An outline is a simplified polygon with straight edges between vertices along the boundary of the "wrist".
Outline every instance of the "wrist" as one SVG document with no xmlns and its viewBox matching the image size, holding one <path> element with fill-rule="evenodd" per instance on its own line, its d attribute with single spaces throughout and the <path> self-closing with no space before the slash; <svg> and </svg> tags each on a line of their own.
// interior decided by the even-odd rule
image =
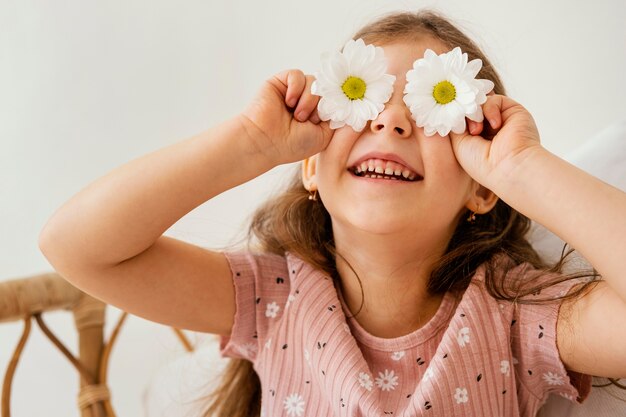
<svg viewBox="0 0 626 417">
<path fill-rule="evenodd" d="M 511 191 L 513 186 L 519 185 L 520 181 L 528 178 L 548 159 L 555 156 L 540 145 L 529 147 L 506 159 L 499 164 L 488 177 L 485 186 L 502 198 L 506 194 Z"/>
</svg>

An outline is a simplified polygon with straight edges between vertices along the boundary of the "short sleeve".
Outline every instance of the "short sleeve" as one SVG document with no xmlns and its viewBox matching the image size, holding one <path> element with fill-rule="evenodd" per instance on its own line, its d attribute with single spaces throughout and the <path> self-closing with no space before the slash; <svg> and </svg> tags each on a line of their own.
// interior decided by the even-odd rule
<svg viewBox="0 0 626 417">
<path fill-rule="evenodd" d="M 512 347 L 517 380 L 520 384 L 532 398 L 527 399 L 532 402 L 536 401 L 541 405 L 547 398 L 549 394 L 556 394 L 573 401 L 583 402 L 587 397 L 591 389 L 591 376 L 567 370 L 561 360 L 557 344 L 557 321 L 562 300 L 533 304 L 516 303 L 511 324 Z M 569 280 L 549 286 L 532 296 L 538 299 L 545 299 L 563 296 L 575 285 L 581 282 L 580 280 Z M 545 279 L 550 280 L 556 278 L 556 274 L 546 274 Z"/>
<path fill-rule="evenodd" d="M 289 281 L 286 257 L 273 254 L 257 254 L 249 252 L 224 252 L 230 266 L 235 294 L 236 310 L 232 329 L 230 335 L 221 335 L 220 340 L 220 354 L 227 357 L 245 359 L 255 363 L 260 347 L 273 327 L 277 326 L 282 316 L 282 310 L 289 294 Z"/>
</svg>

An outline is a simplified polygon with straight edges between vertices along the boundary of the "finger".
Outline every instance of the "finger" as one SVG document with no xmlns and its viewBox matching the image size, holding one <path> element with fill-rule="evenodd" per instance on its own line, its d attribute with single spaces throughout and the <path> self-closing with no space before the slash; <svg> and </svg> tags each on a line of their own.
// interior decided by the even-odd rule
<svg viewBox="0 0 626 417">
<path fill-rule="evenodd" d="M 458 134 L 450 131 L 450 136 L 451 142 L 456 159 L 463 168 L 472 178 L 476 179 L 481 178 L 483 165 L 489 154 L 489 141 L 480 136 L 471 135 L 466 133 Z"/>
<path fill-rule="evenodd" d="M 321 121 L 321 120 L 317 111 L 317 108 L 315 108 L 311 114 L 311 115 L 309 118 L 309 120 L 315 124 L 319 124 Z"/>
<path fill-rule="evenodd" d="M 497 129 L 501 126 L 502 118 L 501 114 L 502 110 L 503 100 L 503 96 L 499 95 L 493 95 L 488 97 L 486 102 L 483 105 L 483 111 L 484 117 L 487 121 L 492 129 Z"/>
<path fill-rule="evenodd" d="M 475 135 L 479 135 L 482 133 L 483 129 L 483 122 L 477 122 L 470 119 L 466 119 L 468 120 L 468 130 L 470 134 Z"/>
<path fill-rule="evenodd" d="M 291 108 L 295 107 L 299 100 L 306 85 L 306 80 L 304 74 L 301 70 L 294 69 L 292 70 L 288 70 L 286 75 L 287 91 L 285 95 L 285 103 Z"/>
<path fill-rule="evenodd" d="M 311 86 L 315 79 L 312 75 L 306 75 L 306 85 L 302 93 L 297 106 L 294 112 L 296 119 L 302 122 L 308 120 L 311 115 L 316 108 L 319 101 L 321 97 L 311 93 Z"/>
</svg>

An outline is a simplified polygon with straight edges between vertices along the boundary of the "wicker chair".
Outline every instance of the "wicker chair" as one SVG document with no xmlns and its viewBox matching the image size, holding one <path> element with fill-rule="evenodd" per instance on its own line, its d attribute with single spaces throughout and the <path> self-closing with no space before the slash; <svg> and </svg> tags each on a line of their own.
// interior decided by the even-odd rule
<svg viewBox="0 0 626 417">
<path fill-rule="evenodd" d="M 10 405 L 12 382 L 20 357 L 30 333 L 33 317 L 43 332 L 77 370 L 80 380 L 80 391 L 78 397 L 78 403 L 81 417 L 115 417 L 116 413 L 111 406 L 109 390 L 107 383 L 107 368 L 112 349 L 121 328 L 127 316 L 127 312 L 121 314 L 108 340 L 104 340 L 104 325 L 106 304 L 77 289 L 56 273 L 50 273 L 0 282 L 0 323 L 20 320 L 24 322 L 23 332 L 6 370 L 2 387 L 1 417 L 11 417 Z M 78 334 L 79 354 L 76 358 L 51 331 L 46 325 L 43 319 L 43 313 L 61 310 L 71 310 Z M 172 328 L 186 350 L 191 352 L 195 349 L 180 329 Z"/>
</svg>

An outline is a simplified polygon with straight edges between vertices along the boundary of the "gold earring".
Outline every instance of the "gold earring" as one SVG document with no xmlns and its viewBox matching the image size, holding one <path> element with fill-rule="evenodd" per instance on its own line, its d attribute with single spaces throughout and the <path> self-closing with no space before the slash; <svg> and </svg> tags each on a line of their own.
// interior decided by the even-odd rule
<svg viewBox="0 0 626 417">
<path fill-rule="evenodd" d="M 476 211 L 471 211 L 471 213 L 467 220 L 470 223 L 474 223 L 476 220 L 476 216 L 477 212 L 479 209 L 479 204 L 477 204 L 477 206 Z"/>
<path fill-rule="evenodd" d="M 308 199 L 313 201 L 317 201 L 317 190 L 312 190 L 314 191 L 309 190 L 309 194 Z"/>
</svg>

